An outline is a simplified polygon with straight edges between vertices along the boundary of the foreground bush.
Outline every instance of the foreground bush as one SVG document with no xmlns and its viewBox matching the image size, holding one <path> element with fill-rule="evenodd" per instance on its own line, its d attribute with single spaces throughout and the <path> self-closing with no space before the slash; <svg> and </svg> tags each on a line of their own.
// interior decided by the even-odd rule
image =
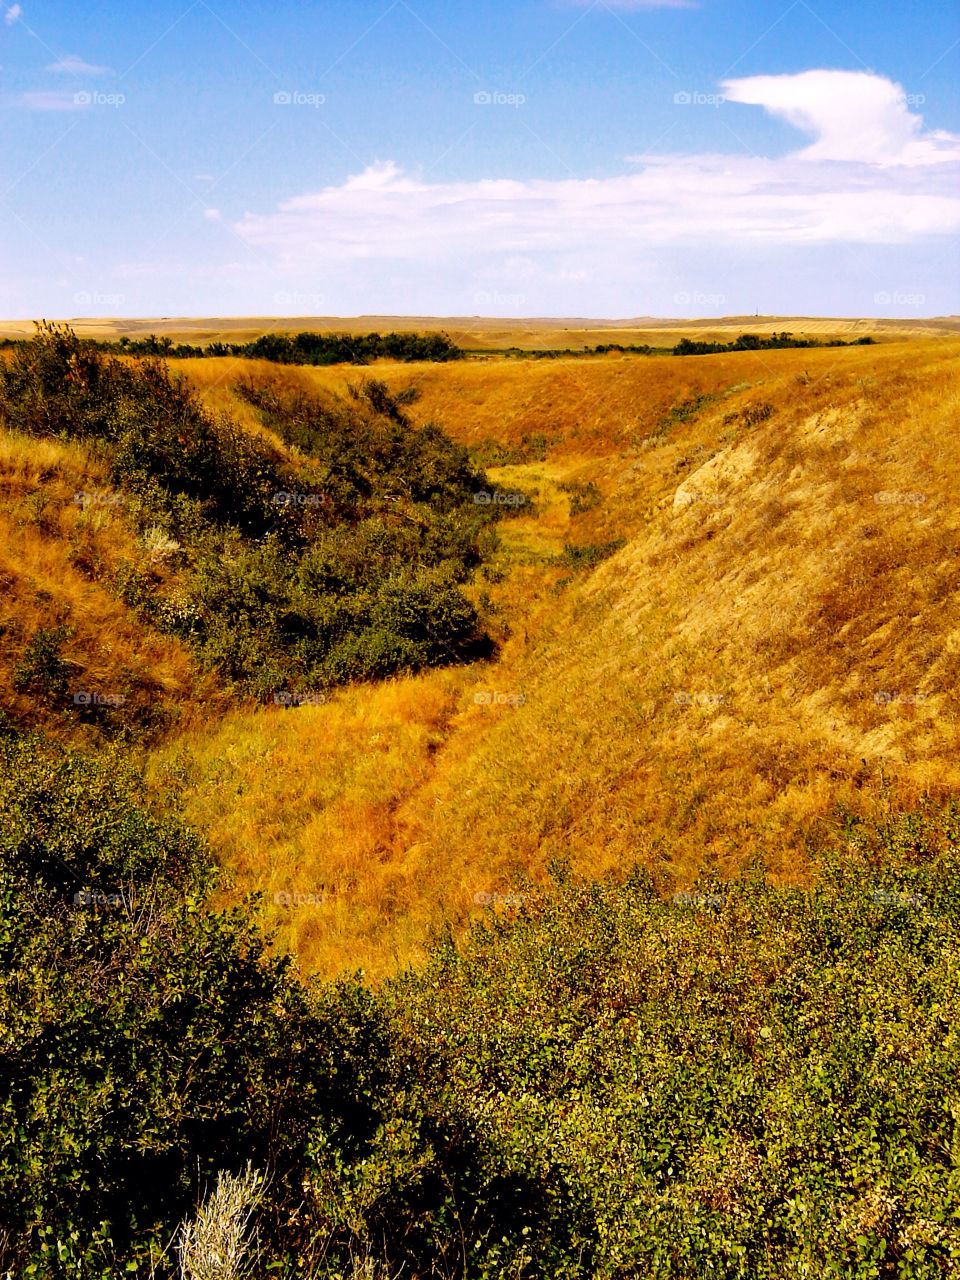
<svg viewBox="0 0 960 1280">
<path fill-rule="evenodd" d="M 528 891 L 513 920 L 491 915 L 459 944 L 448 937 L 428 966 L 372 993 L 359 979 L 307 990 L 267 949 L 244 913 L 215 914 L 205 905 L 214 878 L 203 844 L 172 816 L 158 816 L 118 757 L 83 757 L 11 737 L 0 742 L 0 1249 L 0 1268 L 42 1278 L 177 1274 L 177 1248 L 191 1267 L 220 1239 L 259 1276 L 377 1276 L 522 1277 L 911 1277 L 951 1276 L 960 1264 L 960 1178 L 958 1174 L 960 963 L 960 810 L 903 815 L 871 829 L 852 824 L 814 892 L 768 887 L 759 876 L 698 885 L 674 901 L 643 875 L 591 885 L 560 877 L 547 892 Z"/>
</svg>

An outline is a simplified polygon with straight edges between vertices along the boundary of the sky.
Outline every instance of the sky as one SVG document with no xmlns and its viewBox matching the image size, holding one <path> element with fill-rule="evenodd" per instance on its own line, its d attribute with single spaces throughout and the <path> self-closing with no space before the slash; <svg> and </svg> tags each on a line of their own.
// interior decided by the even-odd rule
<svg viewBox="0 0 960 1280">
<path fill-rule="evenodd" d="M 0 317 L 356 315 L 683 317 L 751 314 L 920 317 L 960 313 L 960 75 L 960 5 L 825 0 L 354 0 L 350 3 L 215 0 L 0 0 Z"/>
</svg>

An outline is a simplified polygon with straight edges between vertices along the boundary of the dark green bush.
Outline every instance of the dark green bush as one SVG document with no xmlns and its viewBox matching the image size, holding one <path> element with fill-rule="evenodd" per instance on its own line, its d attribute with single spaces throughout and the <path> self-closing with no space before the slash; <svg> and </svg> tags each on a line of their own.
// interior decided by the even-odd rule
<svg viewBox="0 0 960 1280">
<path fill-rule="evenodd" d="M 33 343 L 19 345 L 10 364 L 0 366 L 0 422 L 33 434 L 82 439 L 109 459 L 112 478 L 132 499 L 123 508 L 141 533 L 154 528 L 177 543 L 177 586 L 170 592 L 160 577 L 127 565 L 116 576 L 114 587 L 146 620 L 189 641 L 204 664 L 258 691 L 323 684 L 422 668 L 480 653 L 485 644 L 477 614 L 460 589 L 494 541 L 488 528 L 498 511 L 473 501 L 474 494 L 491 487 L 464 450 L 434 424 L 413 424 L 404 408 L 416 398 L 412 392 L 394 394 L 379 380 L 365 380 L 348 401 L 291 395 L 247 382 L 238 389 L 296 454 L 291 457 L 228 420 L 211 418 L 191 390 L 155 359 L 134 364 L 106 355 L 62 326 L 41 326 Z M 17 671 L 19 681 L 54 680 L 55 654 L 29 653 Z"/>
<path fill-rule="evenodd" d="M 924 810 L 869 827 L 850 821 L 840 848 L 825 855 L 815 891 L 771 887 L 756 873 L 731 882 L 705 880 L 671 900 L 672 885 L 639 873 L 590 885 L 562 875 L 546 890 L 523 885 L 505 914 L 493 910 L 462 942 L 440 937 L 431 963 L 374 993 L 355 979 L 307 991 L 282 960 L 270 958 L 244 912 L 213 914 L 204 904 L 215 878 L 202 843 L 169 810 L 161 817 L 118 754 L 87 758 L 5 735 L 0 752 L 0 1267 L 42 1279 L 177 1275 L 171 1239 L 223 1173 L 257 1167 L 268 1179 L 254 1223 L 261 1243 L 254 1276 L 343 1277 L 353 1258 L 371 1257 L 387 1275 L 618 1280 L 714 1275 L 739 1280 L 790 1280 L 823 1275 L 919 1280 L 955 1274 L 960 1257 L 960 1180 L 956 1151 L 960 1098 L 960 809 Z"/>
</svg>

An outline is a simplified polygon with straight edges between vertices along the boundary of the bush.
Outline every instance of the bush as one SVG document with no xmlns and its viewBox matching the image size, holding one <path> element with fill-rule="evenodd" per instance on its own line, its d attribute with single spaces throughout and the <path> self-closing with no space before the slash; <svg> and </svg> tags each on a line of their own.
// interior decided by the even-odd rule
<svg viewBox="0 0 960 1280">
<path fill-rule="evenodd" d="M 494 543 L 485 529 L 497 512 L 473 502 L 473 494 L 490 486 L 462 449 L 434 424 L 413 424 L 405 411 L 416 395 L 392 393 L 380 380 L 363 380 L 348 401 L 285 394 L 248 382 L 237 388 L 295 453 L 281 451 L 227 419 L 211 417 L 186 384 L 153 358 L 134 365 L 107 355 L 61 326 L 40 326 L 34 342 L 19 346 L 9 366 L 0 365 L 0 420 L 35 434 L 79 438 L 109 458 L 112 478 L 134 499 L 125 505 L 146 545 L 166 548 L 180 573 L 172 590 L 165 575 L 123 565 L 113 586 L 145 619 L 191 643 L 203 664 L 256 691 L 323 684 L 417 669 L 478 652 L 484 643 L 477 615 L 459 589 Z M 41 636 L 18 670 L 20 682 L 64 681 Z"/>
<path fill-rule="evenodd" d="M 342 1277 L 358 1257 L 383 1274 L 614 1280 L 711 1274 L 739 1280 L 796 1280 L 813 1275 L 921 1280 L 954 1274 L 960 1255 L 960 1181 L 954 1152 L 960 1103 L 960 807 L 902 815 L 870 828 L 850 820 L 839 848 L 824 853 L 816 889 L 772 888 L 757 871 L 729 883 L 706 878 L 670 900 L 675 885 L 640 873 L 587 885 L 561 871 L 540 891 L 527 884 L 506 914 L 491 909 L 462 942 L 438 937 L 430 964 L 373 992 L 356 979 L 306 990 L 283 959 L 271 958 L 245 912 L 213 913 L 205 903 L 216 879 L 203 843 L 169 809 L 161 818 L 134 772 L 115 756 L 83 757 L 10 736 L 0 740 L 0 1150 L 0 1266 L 41 1279 L 176 1274 L 172 1240 L 196 1273 L 217 1237 L 259 1277 Z"/>
</svg>

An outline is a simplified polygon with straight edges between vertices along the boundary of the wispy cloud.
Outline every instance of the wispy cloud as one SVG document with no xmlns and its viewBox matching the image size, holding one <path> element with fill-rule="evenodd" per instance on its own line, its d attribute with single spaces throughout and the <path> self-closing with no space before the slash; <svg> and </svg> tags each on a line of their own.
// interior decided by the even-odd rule
<svg viewBox="0 0 960 1280">
<path fill-rule="evenodd" d="M 19 4 L 15 4 L 6 9 L 4 13 L 4 22 L 8 25 L 13 25 L 22 16 L 23 10 Z"/>
<path fill-rule="evenodd" d="M 106 67 L 88 63 L 76 55 L 67 55 L 46 66 L 46 70 L 52 72 L 75 75 L 103 75 L 110 74 L 110 69 Z"/>
<path fill-rule="evenodd" d="M 955 177 L 960 166 L 960 136 L 922 130 L 922 119 L 909 110 L 899 85 L 868 73 L 816 71 L 793 76 L 766 76 L 730 81 L 723 88 L 727 99 L 763 106 L 814 135 L 812 144 L 777 159 L 736 154 L 642 155 L 631 158 L 637 169 L 604 179 L 426 182 L 390 163 L 375 164 L 338 185 L 286 200 L 271 213 L 249 213 L 233 228 L 247 243 L 269 253 L 281 267 L 330 269 L 347 260 L 359 274 L 378 265 L 422 263 L 425 274 L 455 267 L 479 275 L 489 261 L 521 258 L 535 265 L 574 266 L 600 279 L 617 262 L 626 270 L 659 246 L 715 248 L 724 243 L 734 248 L 842 244 L 904 244 L 960 230 L 960 198 Z"/>
<path fill-rule="evenodd" d="M 33 111 L 71 111 L 81 109 L 84 104 L 77 101 L 77 96 L 70 91 L 37 91 L 21 93 L 16 100 L 19 105 Z"/>
</svg>

